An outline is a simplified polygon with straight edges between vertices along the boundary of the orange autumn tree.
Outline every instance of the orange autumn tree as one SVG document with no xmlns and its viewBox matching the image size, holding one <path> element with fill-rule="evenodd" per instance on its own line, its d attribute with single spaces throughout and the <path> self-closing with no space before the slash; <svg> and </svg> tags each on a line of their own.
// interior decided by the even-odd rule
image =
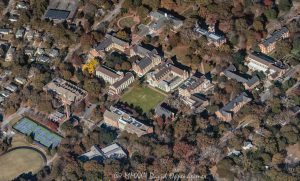
<svg viewBox="0 0 300 181">
<path fill-rule="evenodd" d="M 94 73 L 96 68 L 98 64 L 98 61 L 95 59 L 90 59 L 87 63 L 83 65 L 82 70 L 83 72 L 86 71 L 91 74 L 92 74 Z"/>
</svg>

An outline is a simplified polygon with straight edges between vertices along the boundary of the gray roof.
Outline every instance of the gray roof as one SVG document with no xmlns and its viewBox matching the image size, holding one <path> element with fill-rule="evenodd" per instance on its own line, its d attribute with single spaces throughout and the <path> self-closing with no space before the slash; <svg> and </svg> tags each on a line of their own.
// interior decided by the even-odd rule
<svg viewBox="0 0 300 181">
<path fill-rule="evenodd" d="M 96 69 L 96 71 L 98 71 L 110 77 L 115 79 L 116 78 L 120 77 L 120 75 L 119 75 L 114 71 L 108 68 L 109 67 L 102 66 L 98 66 Z"/>
<path fill-rule="evenodd" d="M 132 48 L 135 53 L 144 57 L 146 56 L 150 57 L 156 54 L 158 54 L 157 50 L 155 48 L 151 50 L 148 50 L 150 49 L 144 47 L 140 45 L 136 45 Z"/>
<path fill-rule="evenodd" d="M 205 79 L 205 76 L 202 76 L 194 75 L 192 76 L 185 81 L 180 87 L 180 88 L 186 90 L 184 89 L 193 90 L 205 81 L 206 77 Z"/>
<path fill-rule="evenodd" d="M 273 58 L 265 54 L 258 52 L 253 52 L 249 54 L 249 57 L 255 60 L 267 65 L 268 64 L 272 64 L 276 62 Z"/>
<path fill-rule="evenodd" d="M 225 39 L 225 37 L 214 32 L 210 32 L 207 30 L 201 27 L 198 26 L 193 30 L 200 34 L 207 37 L 207 39 L 211 40 L 215 42 L 220 41 Z"/>
<path fill-rule="evenodd" d="M 254 85 L 255 84 L 260 81 L 258 77 L 259 76 L 254 76 L 245 83 L 250 87 Z"/>
<path fill-rule="evenodd" d="M 180 26 L 183 22 L 183 21 L 179 19 L 168 13 L 158 10 L 159 11 L 154 11 L 150 13 L 150 16 L 155 19 L 156 19 L 156 22 L 152 22 L 149 26 L 151 29 L 156 30 L 157 30 L 163 27 L 168 21 L 174 26 Z"/>
<path fill-rule="evenodd" d="M 12 29 L 8 28 L 0 28 L 0 33 L 9 33 L 13 30 Z"/>
<path fill-rule="evenodd" d="M 142 69 L 144 69 L 150 65 L 151 65 L 152 61 L 149 57 L 144 57 L 144 58 L 137 62 L 137 65 Z"/>
<path fill-rule="evenodd" d="M 113 86 L 113 87 L 117 89 L 119 87 L 124 83 L 133 77 L 134 78 L 133 74 L 129 72 L 127 72 L 123 78 L 111 85 Z"/>
<path fill-rule="evenodd" d="M 243 92 L 243 93 L 236 97 L 228 103 L 222 108 L 221 107 L 220 111 L 223 115 L 230 114 L 234 111 L 232 111 L 233 109 L 236 105 L 241 103 L 242 102 L 250 102 L 251 100 L 245 92 Z"/>
<path fill-rule="evenodd" d="M 46 10 L 48 11 L 46 12 L 44 17 L 49 19 L 58 20 L 63 20 L 67 19 L 70 13 L 71 12 L 66 10 L 52 9 L 48 9 L 50 10 Z"/>
<path fill-rule="evenodd" d="M 120 39 L 109 34 L 106 34 L 105 38 L 96 46 L 96 50 L 98 51 L 103 50 L 109 46 L 113 43 L 117 44 L 121 46 L 127 46 L 128 44 L 128 42 L 126 42 Z"/>
<path fill-rule="evenodd" d="M 289 31 L 286 27 L 285 27 L 281 28 L 282 29 L 276 31 L 270 35 L 271 36 L 267 38 L 261 43 L 265 46 L 268 46 L 273 43 L 280 39 L 281 38 L 283 37 L 281 36 Z"/>
<path fill-rule="evenodd" d="M 240 82 L 244 83 L 248 81 L 248 79 L 244 77 L 237 72 L 237 70 L 234 65 L 231 64 L 227 69 L 226 68 L 224 72 L 223 72 L 225 76 L 231 79 L 233 79 L 239 82 Z"/>
</svg>

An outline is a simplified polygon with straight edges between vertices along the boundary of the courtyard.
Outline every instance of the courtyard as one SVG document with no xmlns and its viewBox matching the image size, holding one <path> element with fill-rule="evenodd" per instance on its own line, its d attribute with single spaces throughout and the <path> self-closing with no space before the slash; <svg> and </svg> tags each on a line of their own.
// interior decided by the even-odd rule
<svg viewBox="0 0 300 181">
<path fill-rule="evenodd" d="M 164 100 L 165 96 L 165 95 L 158 90 L 153 89 L 148 87 L 136 86 L 135 86 L 123 95 L 121 101 L 126 102 L 129 104 L 132 104 L 141 108 L 146 113 L 148 113 L 151 109 L 155 108 L 158 104 Z"/>
</svg>

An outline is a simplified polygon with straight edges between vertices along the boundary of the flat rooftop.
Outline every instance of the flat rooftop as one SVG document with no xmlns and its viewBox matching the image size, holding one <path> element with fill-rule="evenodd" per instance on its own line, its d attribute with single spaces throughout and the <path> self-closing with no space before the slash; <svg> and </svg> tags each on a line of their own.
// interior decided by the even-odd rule
<svg viewBox="0 0 300 181">
<path fill-rule="evenodd" d="M 51 0 L 49 3 L 49 4 L 43 18 L 46 19 L 46 18 L 54 20 L 64 20 L 73 19 L 77 11 L 79 1 L 75 0 Z"/>
<path fill-rule="evenodd" d="M 46 91 L 53 92 L 62 98 L 66 99 L 70 103 L 79 101 L 85 98 L 87 94 L 88 93 L 84 90 L 75 85 L 60 78 L 56 78 L 51 81 L 51 82 L 46 85 L 45 84 L 44 90 Z"/>
</svg>

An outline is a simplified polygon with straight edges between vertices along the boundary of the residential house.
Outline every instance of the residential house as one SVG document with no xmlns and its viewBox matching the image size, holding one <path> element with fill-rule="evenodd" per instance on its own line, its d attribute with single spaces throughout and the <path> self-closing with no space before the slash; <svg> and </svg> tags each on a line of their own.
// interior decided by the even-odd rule
<svg viewBox="0 0 300 181">
<path fill-rule="evenodd" d="M 50 58 L 46 55 L 40 55 L 39 56 L 38 55 L 36 59 L 38 62 L 45 63 L 49 63 L 50 62 Z"/>
<path fill-rule="evenodd" d="M 17 22 L 19 18 L 19 16 L 15 14 L 10 14 L 9 18 L 7 19 L 11 22 Z"/>
<path fill-rule="evenodd" d="M 188 71 L 182 69 L 176 66 L 171 62 L 164 62 L 157 66 L 157 68 L 153 71 L 148 73 L 146 79 L 149 84 L 154 87 L 156 87 L 166 92 L 169 92 L 173 90 L 189 77 L 189 75 Z"/>
<path fill-rule="evenodd" d="M 151 51 L 139 45 L 135 45 L 130 51 L 130 56 L 134 56 L 136 55 L 143 58 L 134 62 L 132 66 L 133 71 L 140 77 L 144 76 L 145 74 L 157 65 L 161 63 L 161 57 L 158 53 L 156 49 L 151 50 Z"/>
<path fill-rule="evenodd" d="M 19 88 L 15 85 L 11 83 L 3 88 L 5 88 L 5 89 L 13 93 L 14 91 L 15 93 L 18 89 Z"/>
<path fill-rule="evenodd" d="M 255 147 L 252 143 L 251 141 L 245 141 L 242 147 L 243 150 L 247 150 L 251 149 Z"/>
<path fill-rule="evenodd" d="M 16 52 L 16 48 L 11 46 L 10 47 L 7 52 L 6 54 L 5 61 L 8 62 L 13 60 L 15 56 Z"/>
<path fill-rule="evenodd" d="M 255 71 L 261 71 L 265 73 L 268 77 L 270 80 L 274 80 L 281 76 L 286 72 L 286 68 L 284 64 L 282 62 L 276 61 L 272 58 L 262 53 L 255 52 L 251 52 L 246 58 L 246 64 L 249 68 L 250 70 Z"/>
<path fill-rule="evenodd" d="M 23 1 L 19 1 L 16 6 L 17 9 L 28 9 L 29 5 L 28 2 Z"/>
<path fill-rule="evenodd" d="M 15 35 L 16 38 L 18 39 L 22 39 L 25 33 L 25 29 L 23 28 L 19 28 L 21 29 L 18 29 Z"/>
<path fill-rule="evenodd" d="M 285 27 L 281 28 L 281 29 L 274 32 L 260 43 L 259 46 L 262 52 L 266 54 L 267 54 L 274 50 L 276 46 L 276 44 L 279 40 L 287 38 L 290 36 L 289 30 Z"/>
<path fill-rule="evenodd" d="M 1 92 L 0 90 L 0 95 L 4 97 L 4 98 L 8 98 L 11 94 L 10 92 L 6 90 L 2 90 Z"/>
<path fill-rule="evenodd" d="M 117 72 L 105 66 L 98 66 L 96 69 L 96 76 L 103 79 L 104 81 L 110 83 L 108 84 L 113 84 L 119 80 L 124 76 L 123 73 Z"/>
<path fill-rule="evenodd" d="M 30 41 L 33 40 L 35 32 L 32 30 L 27 30 L 25 33 L 24 37 L 28 40 L 26 41 Z"/>
<path fill-rule="evenodd" d="M 1 43 L 0 46 L 0 57 L 4 58 L 5 57 L 8 50 L 10 46 L 10 44 L 6 43 Z"/>
<path fill-rule="evenodd" d="M 12 33 L 12 29 L 8 28 L 0 28 L 0 34 L 4 35 L 8 35 L 8 34 Z"/>
<path fill-rule="evenodd" d="M 23 85 L 25 85 L 27 81 L 25 78 L 21 77 L 15 77 L 14 80 L 16 83 Z"/>
<path fill-rule="evenodd" d="M 30 57 L 34 55 L 35 51 L 36 50 L 32 47 L 25 47 L 24 50 L 24 54 Z"/>
<path fill-rule="evenodd" d="M 232 120 L 234 114 L 238 112 L 243 106 L 252 100 L 244 91 L 243 93 L 239 95 L 232 100 L 223 107 L 217 111 L 215 113 L 217 117 L 223 121 L 224 121 L 228 122 Z"/>
<path fill-rule="evenodd" d="M 129 48 L 129 43 L 118 38 L 109 34 L 106 34 L 103 40 L 94 48 L 89 52 L 89 56 L 94 57 L 98 57 L 96 56 L 103 57 L 104 57 L 106 53 L 114 49 L 122 52 L 126 52 L 124 51 Z"/>
<path fill-rule="evenodd" d="M 153 132 L 153 128 L 144 124 L 140 122 L 124 111 L 115 107 L 111 106 L 110 109 L 105 111 L 103 116 L 104 120 L 104 124 L 105 122 L 106 124 L 117 128 L 121 130 L 121 131 L 125 131 L 131 134 L 135 134 L 139 137 L 145 135 L 145 134 L 149 134 Z"/>
<path fill-rule="evenodd" d="M 221 75 L 225 75 L 228 79 L 233 79 L 237 81 L 238 82 L 242 83 L 246 90 L 252 89 L 256 87 L 260 82 L 259 78 L 256 76 L 252 76 L 252 77 L 249 75 L 239 73 L 236 68 L 232 63 L 231 65 L 222 72 Z"/>
<path fill-rule="evenodd" d="M 48 54 L 51 58 L 55 58 L 59 56 L 59 49 L 55 48 L 53 48 L 49 50 Z"/>
<path fill-rule="evenodd" d="M 134 75 L 132 73 L 128 72 L 127 72 L 124 77 L 117 81 L 111 85 L 109 87 L 109 95 L 118 95 L 132 83 L 134 82 Z"/>
<path fill-rule="evenodd" d="M 36 55 L 42 55 L 46 54 L 45 49 L 41 48 L 37 48 L 35 54 Z"/>
</svg>

